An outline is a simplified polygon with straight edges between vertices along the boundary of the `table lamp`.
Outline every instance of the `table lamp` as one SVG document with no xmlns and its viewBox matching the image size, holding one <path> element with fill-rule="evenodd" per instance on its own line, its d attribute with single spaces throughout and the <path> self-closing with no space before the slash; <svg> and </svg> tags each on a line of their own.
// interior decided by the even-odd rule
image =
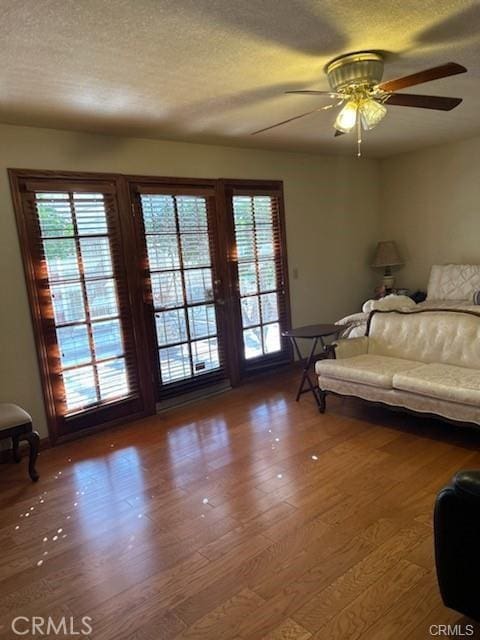
<svg viewBox="0 0 480 640">
<path fill-rule="evenodd" d="M 394 277 L 392 274 L 392 267 L 403 265 L 403 261 L 400 255 L 397 247 L 395 241 L 382 241 L 377 244 L 377 246 L 373 262 L 371 266 L 375 268 L 384 268 L 383 284 L 387 290 L 393 289 Z"/>
</svg>

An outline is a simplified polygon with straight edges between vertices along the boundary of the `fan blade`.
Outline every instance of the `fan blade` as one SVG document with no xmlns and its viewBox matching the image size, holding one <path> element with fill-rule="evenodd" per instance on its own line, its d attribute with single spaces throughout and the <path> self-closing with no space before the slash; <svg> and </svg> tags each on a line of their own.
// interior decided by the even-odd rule
<svg viewBox="0 0 480 640">
<path fill-rule="evenodd" d="M 451 62 L 407 76 L 384 82 L 379 84 L 378 88 L 387 92 L 393 92 L 403 88 L 408 87 L 446 77 L 466 72 L 468 70 L 463 66 L 453 62 Z"/>
<path fill-rule="evenodd" d="M 404 94 L 400 93 L 390 95 L 385 102 L 389 105 L 413 107 L 438 110 L 449 111 L 456 107 L 462 102 L 462 98 L 457 98 L 437 96 L 410 94 Z"/>
<path fill-rule="evenodd" d="M 289 91 L 285 91 L 284 93 L 287 94 L 292 94 L 313 95 L 324 95 L 332 97 L 336 97 L 340 95 L 335 92 L 331 91 L 327 91 L 307 90 L 293 90 Z"/>
<path fill-rule="evenodd" d="M 249 135 L 255 135 L 288 123 L 293 121 L 304 117 L 319 111 L 323 110 L 325 108 L 321 107 L 310 111 L 293 117 L 270 126 L 261 129 L 253 132 Z"/>
<path fill-rule="evenodd" d="M 335 132 L 334 137 L 338 137 L 339 136 L 344 135 L 345 132 L 339 130 L 335 130 Z"/>
</svg>

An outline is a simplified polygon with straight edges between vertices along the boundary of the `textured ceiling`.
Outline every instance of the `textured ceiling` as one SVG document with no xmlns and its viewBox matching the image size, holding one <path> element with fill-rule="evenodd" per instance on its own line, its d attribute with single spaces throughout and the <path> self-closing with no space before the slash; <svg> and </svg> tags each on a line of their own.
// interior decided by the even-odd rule
<svg viewBox="0 0 480 640">
<path fill-rule="evenodd" d="M 322 98 L 283 95 L 284 90 L 303 88 L 328 89 L 323 65 L 341 53 L 369 49 L 385 51 L 386 61 L 384 80 L 452 61 L 465 65 L 470 72 L 416 87 L 406 91 L 464 97 L 464 102 L 451 113 L 393 107 L 378 128 L 365 135 L 364 156 L 384 156 L 480 133 L 480 3 L 461 0 L 328 0 L 57 0 L 0 0 L 1 21 L 0 28 L 0 122 L 118 134 L 245 146 L 354 154 L 353 135 L 332 139 L 334 113 L 326 111 L 252 138 L 249 132 L 322 105 Z"/>
</svg>

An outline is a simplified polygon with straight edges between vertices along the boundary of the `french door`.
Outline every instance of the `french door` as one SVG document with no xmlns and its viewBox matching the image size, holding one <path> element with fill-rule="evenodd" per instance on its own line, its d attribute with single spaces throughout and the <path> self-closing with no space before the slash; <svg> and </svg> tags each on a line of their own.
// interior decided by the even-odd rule
<svg viewBox="0 0 480 640">
<path fill-rule="evenodd" d="M 53 441 L 84 429 L 153 413 L 156 402 L 204 387 L 229 381 L 233 386 L 250 373 L 291 360 L 289 345 L 281 334 L 289 325 L 288 287 L 282 186 L 280 182 L 176 179 L 64 172 L 9 170 L 31 308 L 50 433 Z"/>
<path fill-rule="evenodd" d="M 230 277 L 234 287 L 234 303 L 235 331 L 239 345 L 238 356 L 240 375 L 291 360 L 290 345 L 281 333 L 289 327 L 289 309 L 285 233 L 283 222 L 283 201 L 281 187 L 236 181 L 226 185 L 227 212 L 231 229 L 233 251 Z"/>
<path fill-rule="evenodd" d="M 142 256 L 144 298 L 156 384 L 159 399 L 192 390 L 196 387 L 220 381 L 227 378 L 225 353 L 223 273 L 220 264 L 221 251 L 219 247 L 214 188 L 175 187 L 137 184 L 132 186 L 140 250 Z"/>
<path fill-rule="evenodd" d="M 144 296 L 158 400 L 163 398 L 228 378 L 234 383 L 250 372 L 291 360 L 289 343 L 281 335 L 289 322 L 281 191 L 241 182 L 222 182 L 220 193 L 217 185 L 190 185 L 132 184 L 131 189 L 137 225 L 142 264 Z M 219 215 L 218 202 L 223 204 Z"/>
</svg>

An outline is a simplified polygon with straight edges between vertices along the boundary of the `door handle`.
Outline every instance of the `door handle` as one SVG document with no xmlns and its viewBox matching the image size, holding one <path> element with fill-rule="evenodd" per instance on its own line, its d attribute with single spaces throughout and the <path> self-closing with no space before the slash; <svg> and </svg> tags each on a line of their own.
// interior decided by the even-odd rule
<svg viewBox="0 0 480 640">
<path fill-rule="evenodd" d="M 220 279 L 216 279 L 213 281 L 214 287 L 214 298 L 215 304 L 220 305 L 218 306 L 223 306 L 225 305 L 225 301 L 223 297 L 222 297 L 218 295 L 222 293 L 220 288 L 222 284 L 222 280 Z"/>
</svg>

